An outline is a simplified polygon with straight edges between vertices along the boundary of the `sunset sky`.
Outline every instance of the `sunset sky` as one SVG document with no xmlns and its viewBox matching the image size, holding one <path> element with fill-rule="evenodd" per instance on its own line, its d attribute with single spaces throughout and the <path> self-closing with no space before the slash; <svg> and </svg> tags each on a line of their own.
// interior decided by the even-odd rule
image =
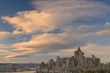
<svg viewBox="0 0 110 73">
<path fill-rule="evenodd" d="M 66 57 L 70 57 L 74 55 L 74 51 L 80 46 L 85 54 L 85 56 L 90 56 L 93 54 L 100 58 L 102 62 L 110 62 L 110 0 L 0 0 L 0 62 L 3 63 L 7 63 L 5 62 L 12 63 L 34 63 L 39 63 L 42 61 L 48 61 L 50 58 L 54 58 L 53 59 L 57 56 Z"/>
</svg>

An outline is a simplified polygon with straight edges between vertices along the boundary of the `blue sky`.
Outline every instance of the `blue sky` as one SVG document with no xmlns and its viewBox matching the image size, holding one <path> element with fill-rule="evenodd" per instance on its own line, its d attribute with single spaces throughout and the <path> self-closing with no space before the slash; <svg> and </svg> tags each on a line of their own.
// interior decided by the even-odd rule
<svg viewBox="0 0 110 73">
<path fill-rule="evenodd" d="M 12 15 L 19 11 L 29 10 L 33 9 L 30 4 L 30 2 L 29 4 L 30 0 L 21 0 L 23 1 L 19 0 L 0 0 L 0 8 L 1 12 L 0 10 L 0 15 Z"/>
<path fill-rule="evenodd" d="M 94 1 L 87 0 L 83 0 L 79 1 L 75 0 L 65 1 L 61 0 L 57 1 L 47 0 L 0 0 L 0 51 L 1 62 L 40 62 L 44 60 L 46 61 L 49 59 L 58 55 L 63 57 L 66 56 L 72 56 L 74 51 L 75 50 L 76 50 L 78 46 L 81 46 L 83 51 L 88 55 L 94 54 L 102 59 L 103 63 L 104 62 L 110 61 L 110 58 L 107 59 L 109 60 L 105 60 L 105 57 L 110 56 L 109 51 L 110 53 L 110 5 L 110 1 L 108 0 L 92 0 Z"/>
</svg>

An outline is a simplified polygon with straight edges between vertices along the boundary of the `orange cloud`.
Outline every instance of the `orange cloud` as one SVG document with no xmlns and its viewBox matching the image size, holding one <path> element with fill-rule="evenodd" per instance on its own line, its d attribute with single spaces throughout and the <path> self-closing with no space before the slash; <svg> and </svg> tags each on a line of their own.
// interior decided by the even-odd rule
<svg viewBox="0 0 110 73">
<path fill-rule="evenodd" d="M 5 60 L 10 60 L 18 58 L 26 57 L 27 56 L 31 56 L 29 55 L 35 52 L 33 51 L 23 51 L 21 52 L 13 52 L 5 54 L 4 57 Z"/>
<path fill-rule="evenodd" d="M 53 14 L 43 12 L 39 12 L 35 10 L 31 11 L 28 11 L 18 12 L 16 16 L 11 16 L 13 17 L 9 16 L 3 16 L 2 19 L 6 22 L 12 25 L 17 29 L 19 29 L 24 32 L 27 33 L 39 32 L 40 31 L 47 32 L 54 29 L 55 27 L 54 21 L 53 21 L 55 16 L 53 16 Z M 20 33 L 18 32 L 13 32 L 16 33 Z"/>
<path fill-rule="evenodd" d="M 11 36 L 12 34 L 9 32 L 4 31 L 0 31 L 0 39 L 4 39 Z"/>
<path fill-rule="evenodd" d="M 11 46 L 12 48 L 21 49 L 21 50 L 27 48 L 32 48 L 36 49 L 36 52 L 39 47 L 39 51 L 41 47 L 42 49 L 42 46 L 47 46 L 45 45 L 49 46 L 48 45 L 57 43 L 60 44 L 64 42 L 65 41 L 64 37 L 65 38 L 67 37 L 63 34 L 56 34 L 58 35 L 54 34 L 49 34 L 45 33 L 45 34 L 37 36 L 33 36 L 33 38 L 29 41 L 28 42 L 24 42 L 16 43 Z"/>
</svg>

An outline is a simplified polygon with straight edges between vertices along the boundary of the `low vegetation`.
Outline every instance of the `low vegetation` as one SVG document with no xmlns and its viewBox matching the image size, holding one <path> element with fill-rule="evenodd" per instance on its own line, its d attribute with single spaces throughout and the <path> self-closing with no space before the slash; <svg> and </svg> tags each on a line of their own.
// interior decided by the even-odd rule
<svg viewBox="0 0 110 73">
<path fill-rule="evenodd" d="M 89 70 L 83 70 L 83 72 L 81 73 L 110 73 L 110 69 L 106 69 L 102 68 L 104 69 L 101 68 L 99 69 L 92 70 L 88 69 Z"/>
</svg>

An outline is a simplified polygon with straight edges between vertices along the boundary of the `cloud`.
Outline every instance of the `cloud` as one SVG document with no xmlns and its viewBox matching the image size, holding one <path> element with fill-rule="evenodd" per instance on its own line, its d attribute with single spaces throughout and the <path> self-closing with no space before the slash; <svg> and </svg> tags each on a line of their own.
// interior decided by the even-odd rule
<svg viewBox="0 0 110 73">
<path fill-rule="evenodd" d="M 98 32 L 95 34 L 100 37 L 110 37 L 110 30 L 102 30 Z"/>
<path fill-rule="evenodd" d="M 36 0 L 32 2 L 32 4 L 35 9 L 49 13 L 57 14 L 59 17 L 60 19 L 60 17 L 66 20 L 67 18 L 67 20 L 71 20 L 75 19 L 74 20 L 81 17 L 96 17 L 96 15 L 101 15 L 99 14 L 107 11 L 108 11 L 108 8 L 110 8 L 102 3 L 94 1 L 80 0 L 43 0 L 39 1 Z"/>
<path fill-rule="evenodd" d="M 30 41 L 17 43 L 13 44 L 11 47 L 16 49 L 19 50 L 24 50 L 26 47 L 26 51 L 28 47 L 29 49 L 27 50 L 31 49 L 35 50 L 37 52 L 44 50 L 50 51 L 49 50 L 54 48 L 56 51 L 57 48 L 61 49 L 61 47 L 64 48 L 64 46 L 65 40 L 63 40 L 67 37 L 65 35 L 61 34 L 56 34 L 58 35 L 53 34 L 49 34 L 45 33 L 46 34 L 42 34 L 37 36 L 34 35 Z M 61 44 L 63 45 L 60 45 Z"/>
<path fill-rule="evenodd" d="M 108 22 L 104 24 L 102 28 L 98 31 L 96 32 L 96 36 L 104 38 L 110 38 L 110 22 L 109 24 Z"/>
<path fill-rule="evenodd" d="M 18 36 L 16 35 L 20 35 L 24 34 L 24 31 L 19 30 L 21 29 L 15 28 L 17 29 L 13 31 L 12 34 Z"/>
<path fill-rule="evenodd" d="M 43 54 L 44 53 L 49 53 L 47 54 L 54 52 L 56 52 L 62 50 L 67 50 L 72 48 L 75 47 L 75 48 L 79 46 L 80 45 L 81 46 L 86 44 L 85 40 L 84 42 L 84 37 L 83 39 L 77 36 L 74 36 L 72 33 L 71 35 L 67 33 L 54 34 L 50 33 L 52 34 L 45 33 L 44 34 L 38 35 L 34 35 L 29 41 L 16 43 L 12 45 L 11 44 L 11 48 L 13 48 L 15 52 L 24 52 L 28 51 L 26 52 L 30 51 L 34 53 L 27 53 L 31 55 L 31 54 L 38 53 L 38 54 L 41 53 Z M 85 37 L 86 39 L 88 38 L 86 37 Z M 75 38 L 72 38 L 73 37 Z"/>
<path fill-rule="evenodd" d="M 78 48 L 76 47 L 81 46 L 83 47 L 85 52 L 88 52 L 92 54 L 104 54 L 109 50 L 109 46 L 105 46 L 93 44 L 88 44 L 88 43 L 92 37 L 93 38 L 99 37 L 96 33 L 100 31 L 102 31 L 102 27 L 104 31 L 106 29 L 108 28 L 108 25 L 104 25 L 100 28 L 96 28 L 98 29 L 94 31 L 95 27 L 96 26 L 90 25 L 81 25 L 76 27 L 72 27 L 71 25 L 69 26 L 67 26 L 61 29 L 65 32 L 57 34 L 51 33 L 46 33 L 34 35 L 32 37 L 29 41 L 23 42 L 15 43 L 11 45 L 11 49 L 12 47 L 16 53 L 11 55 L 9 53 L 8 58 L 8 59 L 24 57 L 29 56 L 36 53 L 39 54 L 39 53 L 42 54 L 46 53 L 50 54 L 54 53 L 53 54 L 57 53 L 62 52 L 63 55 L 65 53 L 61 51 L 63 50 L 64 52 L 64 50 L 67 51 L 73 49 L 74 48 Z M 20 57 L 19 54 L 15 54 L 18 53 L 21 52 Z M 107 49 L 106 50 L 106 51 L 103 50 Z M 71 55 L 71 52 L 69 51 L 70 53 Z M 92 29 L 93 31 L 91 31 Z M 103 49 L 104 48 L 106 49 Z"/>
<path fill-rule="evenodd" d="M 0 44 L 0 54 L 2 57 L 3 58 L 7 55 L 5 54 L 10 54 L 13 53 L 8 50 L 9 46 L 2 44 Z"/>
<path fill-rule="evenodd" d="M 100 45 L 89 43 L 86 45 L 82 47 L 85 49 L 82 49 L 88 53 L 93 54 L 107 54 L 105 55 L 109 54 L 110 50 L 109 51 L 110 47 L 108 44 L 108 46 L 106 45 Z"/>
<path fill-rule="evenodd" d="M 0 40 L 4 39 L 11 36 L 11 33 L 6 31 L 0 31 Z"/>
<path fill-rule="evenodd" d="M 10 49 L 13 47 L 2 44 L 0 44 L 0 54 L 2 57 L 2 59 L 8 60 L 12 60 L 13 59 L 25 57 L 30 56 L 30 54 L 36 53 L 35 52 L 33 49 L 29 48 L 24 48 L 14 49 Z"/>
<path fill-rule="evenodd" d="M 89 43 L 81 48 L 84 48 L 82 49 L 84 53 L 85 51 L 85 55 L 88 56 L 95 55 L 95 56 L 100 58 L 102 60 L 100 61 L 106 63 L 110 61 L 110 58 L 107 57 L 110 56 L 110 52 L 109 54 L 110 50 L 110 46 L 108 45 L 98 45 L 93 43 Z"/>
<path fill-rule="evenodd" d="M 25 51 L 20 53 L 16 52 L 6 53 L 3 58 L 6 60 L 10 60 L 20 58 L 25 57 L 29 57 L 30 55 L 31 54 L 35 52 L 33 51 Z"/>
<path fill-rule="evenodd" d="M 3 15 L 2 20 L 10 25 L 11 25 L 16 29 L 11 32 L 12 35 L 17 35 L 27 34 L 32 36 L 33 37 L 29 40 L 24 42 L 18 42 L 11 44 L 9 48 L 12 48 L 11 52 L 6 54 L 4 57 L 6 59 L 14 59 L 29 56 L 36 53 L 49 53 L 56 52 L 64 50 L 69 50 L 75 48 L 79 46 L 83 46 L 85 48 L 90 48 L 88 51 L 92 50 L 91 49 L 91 48 L 95 48 L 94 50 L 95 52 L 96 48 L 100 48 L 99 45 L 92 45 L 88 44 L 88 41 L 92 38 L 103 36 L 109 36 L 109 25 L 105 24 L 100 26 L 94 25 L 85 24 L 81 23 L 82 24 L 78 25 L 74 22 L 78 20 L 81 18 L 96 18 L 105 13 L 109 10 L 109 8 L 108 6 L 103 4 L 103 3 L 93 1 L 81 0 L 56 0 L 52 1 L 48 0 L 42 1 L 44 0 L 36 0 L 32 2 L 33 7 L 37 10 L 23 11 L 19 12 L 15 15 L 11 16 L 4 16 Z M 63 32 L 55 34 L 56 33 L 49 33 L 52 31 L 56 32 L 55 31 L 55 29 L 59 29 L 63 31 Z M 105 48 L 109 48 L 107 47 L 103 46 L 101 47 Z M 99 49 L 98 50 L 99 52 Z"/>
<path fill-rule="evenodd" d="M 18 12 L 16 16 L 4 16 L 1 18 L 5 21 L 3 22 L 6 22 L 12 25 L 16 28 L 16 31 L 14 31 L 15 35 L 17 33 L 18 34 L 22 32 L 27 33 L 29 34 L 34 32 L 38 32 L 42 31 L 43 32 L 47 32 L 54 29 L 56 25 L 54 25 L 53 18 L 54 20 L 54 16 L 52 14 L 43 12 L 39 12 L 36 10 L 32 10 L 34 11 L 28 11 Z"/>
<path fill-rule="evenodd" d="M 109 7 L 101 3 L 93 1 L 89 1 L 83 0 L 84 1 L 78 0 L 68 0 L 70 1 L 65 0 L 61 0 L 57 1 L 57 0 L 52 1 L 48 0 L 42 1 L 38 1 L 34 0 L 36 1 L 32 1 L 32 5 L 38 10 L 26 11 L 19 12 L 14 16 L 3 16 L 2 19 L 3 19 L 5 23 L 6 22 L 14 26 L 15 28 L 20 30 L 26 33 L 31 34 L 29 33 L 40 32 L 48 32 L 53 30 L 57 28 L 59 28 L 63 26 L 68 26 L 68 24 L 73 24 L 74 26 L 73 22 L 82 17 L 84 18 L 86 17 L 88 18 L 95 17 L 99 16 L 105 12 L 107 12 Z"/>
<path fill-rule="evenodd" d="M 36 53 L 38 54 L 41 53 L 39 54 L 43 53 L 41 54 L 45 53 L 48 53 L 55 52 L 60 50 L 72 48 L 73 46 L 73 45 L 71 42 L 75 43 L 74 44 L 74 45 L 78 46 L 80 44 L 79 40 L 77 43 L 77 40 L 74 40 L 70 41 L 66 39 L 68 39 L 68 35 L 64 33 L 59 34 L 55 35 L 57 34 L 50 34 L 47 33 L 39 35 L 34 35 L 31 40 L 30 40 L 26 42 L 21 42 L 10 45 L 12 46 L 9 47 L 14 49 L 11 51 L 13 53 L 10 53 L 4 56 L 4 58 L 9 60 L 12 59 L 16 59 L 17 58 L 29 56 Z"/>
</svg>

